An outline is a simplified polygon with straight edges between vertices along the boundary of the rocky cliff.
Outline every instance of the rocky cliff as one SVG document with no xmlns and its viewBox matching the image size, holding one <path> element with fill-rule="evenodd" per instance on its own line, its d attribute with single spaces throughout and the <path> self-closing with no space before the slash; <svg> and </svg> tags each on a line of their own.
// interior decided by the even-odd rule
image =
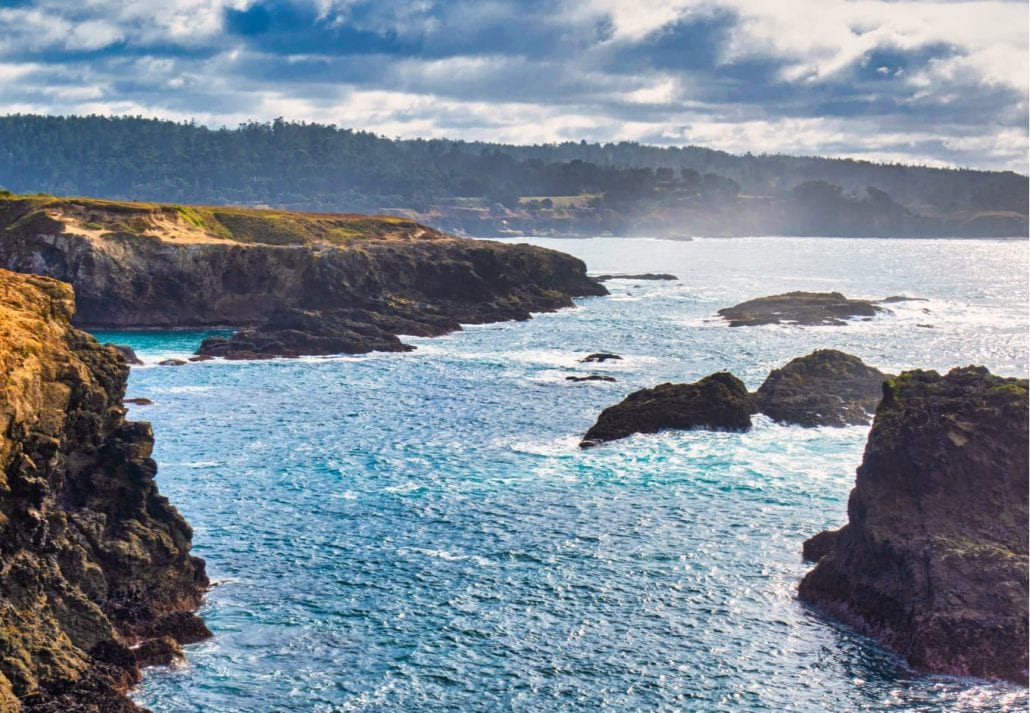
<svg viewBox="0 0 1030 713">
<path fill-rule="evenodd" d="M 203 561 L 190 555 L 191 527 L 156 489 L 150 424 L 125 421 L 122 403 L 128 368 L 119 353 L 70 326 L 75 300 L 70 287 L 50 278 L 0 272 L 0 411 L 0 711 L 136 711 L 123 692 L 138 679 L 140 665 L 167 661 L 179 652 L 178 644 L 198 640 L 208 632 L 190 611 L 196 607 L 207 584 Z"/>
<path fill-rule="evenodd" d="M 328 324 L 355 321 L 373 329 L 375 339 L 358 339 L 362 347 L 379 349 L 398 334 L 437 334 L 457 329 L 458 324 L 529 318 L 530 312 L 570 307 L 574 296 L 607 294 L 603 286 L 587 276 L 583 262 L 568 255 L 540 248 L 455 238 L 397 217 L 288 213 L 266 210 L 172 206 L 79 199 L 16 196 L 0 199 L 0 266 L 20 272 L 48 275 L 71 283 L 77 292 L 76 325 L 114 328 L 204 326 L 265 327 L 264 355 L 275 354 L 275 344 L 297 332 L 298 310 L 318 322 L 324 312 Z M 238 349 L 222 347 L 240 353 L 256 346 L 252 337 Z"/>
<path fill-rule="evenodd" d="M 886 383 L 848 506 L 849 523 L 837 533 L 823 533 L 806 544 L 806 555 L 820 560 L 800 585 L 799 596 L 895 649 L 919 668 L 938 672 L 1028 682 L 1028 380 L 996 377 L 983 368 L 967 367 L 941 376 L 935 372 L 909 371 Z"/>
</svg>

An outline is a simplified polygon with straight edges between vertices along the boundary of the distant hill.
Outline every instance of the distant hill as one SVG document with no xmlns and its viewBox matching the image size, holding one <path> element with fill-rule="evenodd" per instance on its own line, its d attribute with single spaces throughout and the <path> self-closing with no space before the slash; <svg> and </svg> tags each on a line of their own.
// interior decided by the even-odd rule
<svg viewBox="0 0 1030 713">
<path fill-rule="evenodd" d="M 10 190 L 150 201 L 268 206 L 308 211 L 392 212 L 444 229 L 478 235 L 536 234 L 725 235 L 1027 236 L 1028 178 L 1018 173 L 920 167 L 840 159 L 770 155 L 735 155 L 699 147 L 651 147 L 633 143 L 520 146 L 446 140 L 392 140 L 369 133 L 316 124 L 277 121 L 216 130 L 194 124 L 133 117 L 58 117 L 15 115 L 0 117 L 0 186 Z"/>
</svg>

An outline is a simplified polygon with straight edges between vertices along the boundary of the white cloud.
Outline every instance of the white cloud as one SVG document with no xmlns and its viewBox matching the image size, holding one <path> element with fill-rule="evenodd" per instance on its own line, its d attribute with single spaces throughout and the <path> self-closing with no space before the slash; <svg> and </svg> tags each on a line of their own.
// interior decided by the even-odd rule
<svg viewBox="0 0 1030 713">
<path fill-rule="evenodd" d="M 485 0 L 457 5 L 419 0 L 366 7 L 361 21 L 378 29 L 394 27 L 408 33 L 433 30 L 434 58 L 371 56 L 341 67 L 376 66 L 376 72 L 327 72 L 320 81 L 267 70 L 303 60 L 333 61 L 333 57 L 279 57 L 225 34 L 223 19 L 227 8 L 246 9 L 256 0 L 82 0 L 37 0 L 30 6 L 0 9 L 0 112 L 142 114 L 228 125 L 277 117 L 334 123 L 394 136 L 454 137 L 522 143 L 570 140 L 635 140 L 670 144 L 697 143 L 732 151 L 820 154 L 1027 170 L 1028 15 L 1026 3 L 987 0 L 561 0 L 549 21 L 559 28 L 540 44 L 512 42 L 519 50 L 487 47 L 447 56 L 448 32 L 461 47 L 464 39 L 499 23 L 508 32 L 531 34 L 534 27 L 517 25 L 522 9 L 516 0 Z M 706 67 L 647 66 L 646 49 L 627 67 L 615 61 L 622 49 L 646 46 L 647 39 L 672 23 L 730 16 L 718 58 L 723 67 L 740 60 L 781 68 L 781 87 L 738 85 Z M 875 49 L 914 55 L 932 47 L 950 48 L 904 68 L 868 60 Z M 315 12 L 330 22 L 344 23 L 360 0 L 310 0 Z M 826 83 L 859 108 L 853 116 L 819 116 Z M 61 53 L 98 50 L 121 42 L 144 51 L 94 60 L 68 59 Z M 856 65 L 880 76 L 875 81 L 849 86 Z M 181 50 L 148 57 L 145 47 L 205 50 L 194 57 Z M 595 36 L 606 40 L 586 48 Z"/>
</svg>

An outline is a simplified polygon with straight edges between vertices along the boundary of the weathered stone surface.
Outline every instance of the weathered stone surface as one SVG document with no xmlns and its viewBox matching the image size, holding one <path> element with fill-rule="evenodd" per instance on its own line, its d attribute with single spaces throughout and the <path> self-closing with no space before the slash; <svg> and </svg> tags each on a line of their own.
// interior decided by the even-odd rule
<svg viewBox="0 0 1030 713">
<path fill-rule="evenodd" d="M 460 324 L 529 319 L 531 313 L 571 307 L 575 296 L 608 294 L 602 285 L 586 275 L 585 263 L 571 256 L 539 247 L 455 238 L 413 222 L 395 217 L 290 213 L 236 209 L 192 208 L 70 199 L 17 197 L 0 200 L 0 265 L 21 272 L 44 274 L 73 283 L 77 301 L 76 324 L 93 328 L 186 327 L 229 326 L 247 330 L 236 338 L 213 340 L 204 355 L 243 358 L 403 349 L 397 335 L 438 335 L 458 329 Z"/>
<path fill-rule="evenodd" d="M 184 657 L 184 652 L 176 640 L 170 636 L 145 640 L 132 650 L 136 665 L 141 668 L 149 666 L 166 666 Z"/>
<path fill-rule="evenodd" d="M 593 427 L 589 429 L 580 445 L 585 448 L 625 437 L 635 433 L 653 433 L 667 429 L 697 429 L 735 431 L 748 431 L 751 426 L 751 414 L 755 412 L 753 400 L 742 382 L 729 372 L 718 372 L 691 384 L 664 384 L 632 393 L 621 402 L 604 410 Z"/>
<path fill-rule="evenodd" d="M 150 424 L 125 421 L 122 401 L 128 369 L 120 354 L 70 326 L 75 300 L 70 286 L 45 277 L 0 272 L 0 377 L 6 385 L 0 393 L 0 711 L 137 711 L 124 693 L 138 678 L 138 667 L 127 645 L 143 637 L 142 628 L 160 617 L 197 607 L 207 583 L 203 561 L 190 555 L 191 528 L 156 489 Z"/>
<path fill-rule="evenodd" d="M 882 387 L 888 375 L 864 364 L 859 358 L 836 350 L 822 349 L 805 356 L 794 359 L 781 368 L 773 370 L 755 394 L 755 399 L 758 410 L 779 422 L 808 426 L 837 426 L 869 424 L 881 397 Z"/>
<path fill-rule="evenodd" d="M 918 668 L 944 673 L 1027 682 L 1028 652 L 1028 380 L 996 377 L 982 367 L 966 367 L 941 376 L 935 372 L 911 371 L 886 383 L 848 506 L 849 521 L 828 549 L 800 584 L 799 596 L 897 650 Z"/>
<path fill-rule="evenodd" d="M 126 345 L 110 344 L 105 344 L 105 346 L 110 346 L 117 350 L 124 358 L 127 364 L 132 365 L 142 365 L 143 363 L 136 354 L 132 348 Z"/>
<path fill-rule="evenodd" d="M 717 313 L 728 321 L 731 327 L 787 323 L 806 325 L 844 325 L 847 319 L 858 317 L 873 317 L 885 310 L 872 301 L 847 298 L 839 292 L 819 293 L 797 291 L 754 299 L 732 307 L 720 309 Z"/>
</svg>

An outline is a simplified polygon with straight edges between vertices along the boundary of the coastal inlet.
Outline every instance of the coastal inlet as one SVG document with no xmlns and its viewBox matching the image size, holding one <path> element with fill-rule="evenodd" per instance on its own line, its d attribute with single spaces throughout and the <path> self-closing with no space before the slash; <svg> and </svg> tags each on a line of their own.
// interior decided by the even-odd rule
<svg viewBox="0 0 1030 713">
<path fill-rule="evenodd" d="M 784 239 L 671 241 L 609 239 L 533 241 L 578 255 L 593 274 L 671 272 L 679 281 L 609 280 L 610 296 L 578 299 L 576 308 L 432 338 L 407 339 L 416 351 L 346 357 L 236 362 L 216 360 L 164 368 L 157 361 L 191 356 L 207 332 L 104 332 L 99 339 L 131 345 L 146 364 L 132 368 L 127 395 L 153 400 L 128 414 L 154 423 L 160 488 L 194 526 L 195 553 L 205 558 L 214 586 L 200 612 L 216 637 L 187 648 L 189 666 L 146 673 L 135 699 L 155 711 L 521 710 L 906 711 L 1026 709 L 1026 689 L 1006 684 L 919 674 L 890 651 L 798 602 L 796 587 L 812 566 L 800 560 L 804 540 L 847 522 L 846 506 L 869 427 L 801 428 L 754 415 L 750 432 L 669 432 L 631 437 L 583 452 L 577 443 L 603 409 L 634 391 L 666 382 L 685 383 L 728 369 L 753 391 L 776 369 L 820 348 L 839 349 L 886 373 L 982 364 L 998 375 L 1027 376 L 1027 242 Z M 927 300 L 889 304 L 890 313 L 842 325 L 729 327 L 717 311 L 760 296 L 798 291 L 840 292 L 853 299 L 905 295 Z M 569 382 L 566 376 L 611 375 L 616 381 Z M 621 360 L 580 361 L 600 351 L 618 354 Z"/>
</svg>

